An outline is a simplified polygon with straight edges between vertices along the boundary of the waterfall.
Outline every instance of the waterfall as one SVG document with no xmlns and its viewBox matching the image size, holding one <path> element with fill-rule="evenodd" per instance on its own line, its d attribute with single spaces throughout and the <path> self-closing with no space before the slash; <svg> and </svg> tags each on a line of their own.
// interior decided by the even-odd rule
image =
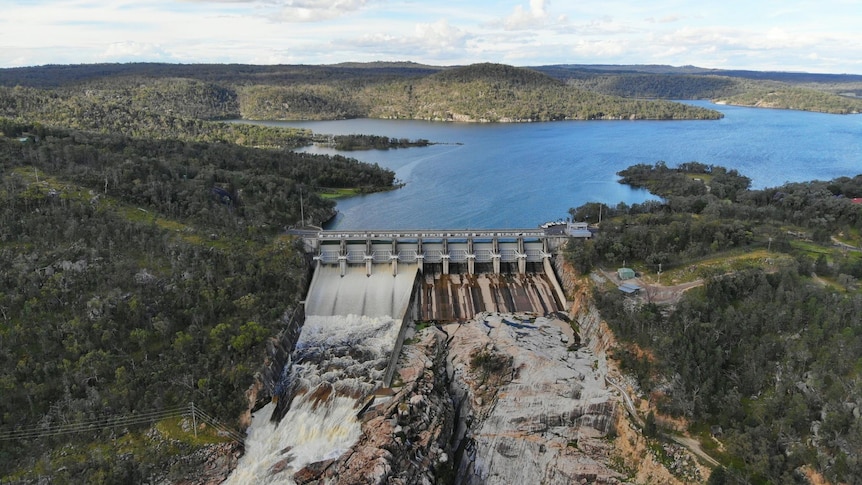
<svg viewBox="0 0 862 485">
<path fill-rule="evenodd" d="M 294 364 L 285 377 L 286 385 L 290 387 L 293 400 L 287 413 L 279 423 L 269 420 L 276 405 L 271 403 L 255 413 L 246 442 L 246 452 L 226 484 L 263 483 L 292 483 L 291 475 L 311 463 L 337 458 L 353 445 L 361 434 L 360 423 L 356 416 L 358 406 L 364 398 L 382 384 L 383 376 L 400 329 L 400 322 L 388 317 L 371 317 L 351 315 L 327 317 L 308 316 L 293 355 Z"/>
<path fill-rule="evenodd" d="M 396 276 L 382 272 L 367 277 L 364 267 L 354 269 L 344 276 L 330 268 L 319 269 L 309 292 L 306 319 L 291 359 L 292 363 L 282 377 L 282 399 L 288 399 L 288 411 L 278 423 L 270 419 L 276 407 L 276 403 L 270 403 L 254 414 L 245 445 L 246 452 L 225 484 L 294 484 L 293 475 L 307 465 L 336 459 L 356 443 L 362 433 L 357 413 L 364 399 L 384 384 L 384 376 L 401 329 L 402 318 L 406 312 L 417 270 L 403 272 Z"/>
</svg>

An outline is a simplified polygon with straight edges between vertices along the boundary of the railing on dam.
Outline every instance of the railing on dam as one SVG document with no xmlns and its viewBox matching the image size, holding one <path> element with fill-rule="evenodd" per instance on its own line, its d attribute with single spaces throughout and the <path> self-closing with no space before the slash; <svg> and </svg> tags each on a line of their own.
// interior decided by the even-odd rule
<svg viewBox="0 0 862 485">
<path fill-rule="evenodd" d="M 340 230 L 308 232 L 303 233 L 307 248 L 314 254 L 314 260 L 320 265 L 341 265 L 343 273 L 349 265 L 365 264 L 369 275 L 374 265 L 390 264 L 395 275 L 399 263 L 418 264 L 421 272 L 424 264 L 442 264 L 444 274 L 448 274 L 450 264 L 466 264 L 468 273 L 473 274 L 477 263 L 491 263 L 495 273 L 499 273 L 502 263 L 517 263 L 520 274 L 525 271 L 526 263 L 540 263 L 546 261 L 570 237 L 588 238 L 592 235 L 585 223 L 567 223 L 561 227 L 557 225 L 549 228 L 524 229 L 448 230 Z"/>
</svg>

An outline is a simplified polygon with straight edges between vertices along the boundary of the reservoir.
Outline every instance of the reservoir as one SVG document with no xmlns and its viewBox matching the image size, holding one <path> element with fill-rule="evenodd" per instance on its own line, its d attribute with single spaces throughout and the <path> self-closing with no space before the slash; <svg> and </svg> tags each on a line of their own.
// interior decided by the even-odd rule
<svg viewBox="0 0 862 485">
<path fill-rule="evenodd" d="M 314 146 L 302 151 L 329 154 L 338 153 L 395 170 L 396 178 L 405 185 L 397 190 L 338 201 L 338 214 L 327 229 L 352 229 L 465 228 L 534 227 L 548 220 L 566 218 L 569 209 L 593 201 L 610 205 L 639 203 L 652 198 L 649 193 L 618 184 L 616 172 L 634 164 L 664 161 L 670 166 L 691 160 L 735 169 L 752 179 L 752 188 L 762 188 L 796 182 L 862 174 L 862 116 L 727 106 L 701 102 L 690 103 L 722 111 L 724 119 L 713 121 L 569 121 L 533 123 L 489 124 L 360 119 L 318 122 L 254 122 L 269 125 L 299 127 L 326 134 L 367 134 L 410 139 L 427 139 L 438 144 L 419 148 L 341 152 Z"/>
</svg>

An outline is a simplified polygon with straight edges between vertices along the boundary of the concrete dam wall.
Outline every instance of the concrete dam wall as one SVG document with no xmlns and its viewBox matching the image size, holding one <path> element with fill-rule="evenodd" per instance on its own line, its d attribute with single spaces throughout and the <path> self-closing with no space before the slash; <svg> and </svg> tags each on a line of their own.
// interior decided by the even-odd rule
<svg viewBox="0 0 862 485">
<path fill-rule="evenodd" d="M 387 315 L 398 319 L 402 308 L 415 307 L 414 319 L 443 322 L 467 320 L 482 312 L 510 313 L 519 312 L 544 315 L 564 309 L 566 297 L 557 280 L 551 260 L 555 251 L 570 237 L 588 237 L 589 231 L 569 224 L 565 233 L 558 233 L 551 229 L 370 231 L 322 231 L 307 235 L 306 249 L 314 255 L 316 270 L 307 300 L 306 313 L 310 315 Z M 409 295 L 411 300 L 408 304 L 402 299 Z"/>
<path fill-rule="evenodd" d="M 399 263 L 396 275 L 388 270 L 388 264 L 375 265 L 375 270 L 368 272 L 365 265 L 349 265 L 346 271 L 334 265 L 319 265 L 315 271 L 306 301 L 306 316 L 362 315 L 372 317 L 387 317 L 407 321 L 417 320 L 446 322 L 467 320 L 482 312 L 511 313 L 519 312 L 543 315 L 563 310 L 565 301 L 552 269 L 546 269 L 540 264 L 531 263 L 527 272 L 475 273 L 458 272 L 449 274 L 428 271 L 434 265 L 426 265 L 426 272 L 419 272 L 416 264 Z"/>
</svg>

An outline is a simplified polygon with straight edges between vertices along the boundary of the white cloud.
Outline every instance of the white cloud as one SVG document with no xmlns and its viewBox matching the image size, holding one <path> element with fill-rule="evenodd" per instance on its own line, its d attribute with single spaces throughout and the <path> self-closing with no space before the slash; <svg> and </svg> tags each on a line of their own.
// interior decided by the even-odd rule
<svg viewBox="0 0 862 485">
<path fill-rule="evenodd" d="M 289 0 L 282 2 L 278 2 L 279 11 L 272 19 L 283 22 L 318 22 L 337 18 L 357 11 L 366 6 L 368 0 Z"/>
<path fill-rule="evenodd" d="M 862 37 L 858 30 L 858 4 L 851 0 L 823 0 L 815 8 L 800 2 L 778 6 L 731 0 L 719 4 L 670 0 L 647 3 L 630 0 L 579 0 L 575 1 L 523 0 L 461 2 L 450 0 L 197 0 L 35 0 L 7 5 L 0 23 L 0 66 L 138 60 L 181 62 L 315 63 L 392 59 L 444 64 L 461 64 L 484 61 L 537 65 L 543 63 L 647 63 L 692 64 L 707 67 L 862 72 Z"/>
<path fill-rule="evenodd" d="M 552 18 L 548 12 L 548 8 L 551 3 L 547 0 L 530 0 L 528 10 L 521 5 L 515 6 L 514 12 L 502 21 L 502 26 L 507 30 L 523 30 L 532 28 L 543 27 L 565 21 L 565 15 L 560 15 Z"/>
<path fill-rule="evenodd" d="M 467 36 L 462 30 L 449 24 L 447 20 L 442 19 L 432 23 L 418 24 L 415 29 L 417 43 L 432 51 L 451 50 L 464 47 Z"/>
</svg>

